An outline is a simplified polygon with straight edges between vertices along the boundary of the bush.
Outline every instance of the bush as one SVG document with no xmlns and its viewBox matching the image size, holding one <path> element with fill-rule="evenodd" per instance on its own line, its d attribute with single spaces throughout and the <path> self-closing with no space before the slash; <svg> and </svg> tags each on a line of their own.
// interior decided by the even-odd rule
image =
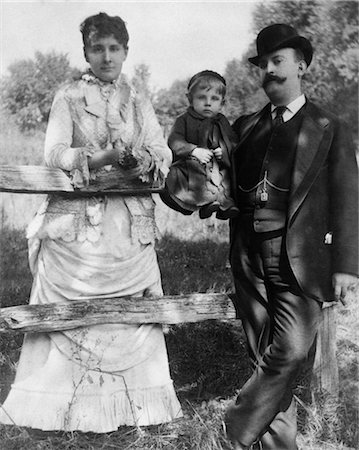
<svg viewBox="0 0 359 450">
<path fill-rule="evenodd" d="M 69 62 L 67 55 L 53 52 L 44 54 L 37 51 L 34 59 L 20 60 L 12 64 L 8 68 L 10 75 L 6 77 L 2 83 L 2 92 L 1 96 L 6 109 L 15 116 L 16 121 L 22 131 L 43 128 L 47 122 L 54 95 L 60 85 L 78 74 L 78 70 L 71 68 Z"/>
</svg>

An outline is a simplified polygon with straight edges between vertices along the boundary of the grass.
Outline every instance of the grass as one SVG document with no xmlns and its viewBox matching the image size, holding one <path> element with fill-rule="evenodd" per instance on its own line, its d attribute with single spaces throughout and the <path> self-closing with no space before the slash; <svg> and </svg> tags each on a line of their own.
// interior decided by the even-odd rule
<svg viewBox="0 0 359 450">
<path fill-rule="evenodd" d="M 0 165 L 44 165 L 43 157 L 45 133 L 41 131 L 37 131 L 25 133 L 20 133 L 15 123 L 13 116 L 5 113 L 0 106 L 0 141 L 1 145 L 0 158 Z M 5 221 L 12 227 L 23 227 L 29 222 L 40 203 L 44 195 L 22 195 L 0 192 L 0 218 L 2 225 Z"/>
<path fill-rule="evenodd" d="M 223 431 L 223 414 L 228 404 L 250 374 L 243 331 L 239 322 L 212 321 L 167 327 L 165 335 L 168 349 L 171 373 L 184 413 L 184 419 L 155 427 L 136 428 L 124 427 L 113 433 L 104 434 L 52 432 L 48 433 L 12 426 L 0 426 L 0 450 L 76 450 L 126 449 L 139 450 L 229 450 Z M 309 387 L 310 373 L 302 373 L 295 393 L 299 401 L 299 428 L 298 443 L 301 450 L 353 450 L 359 448 L 358 425 L 358 357 L 359 349 L 358 336 L 359 310 L 357 295 L 353 293 L 347 309 L 338 307 L 337 354 L 340 382 L 339 401 L 330 402 L 327 396 L 311 398 Z M 200 221 L 196 214 L 186 218 L 158 203 L 158 221 L 163 237 L 157 247 L 165 294 L 199 292 L 229 292 L 233 290 L 228 261 L 228 222 L 209 219 Z M 3 225 L 8 223 L 18 227 L 27 224 L 37 207 L 36 203 L 29 205 L 33 197 L 3 195 L 0 202 L 3 227 L 0 234 L 0 307 L 24 304 L 29 297 L 32 279 L 27 264 L 27 245 L 24 231 Z M 0 135 L 2 147 L 0 164 L 42 164 L 44 133 L 20 134 L 13 122 L 0 112 Z M 0 404 L 4 401 L 14 376 L 22 342 L 22 335 L 0 335 Z"/>
<path fill-rule="evenodd" d="M 116 432 L 107 434 L 44 432 L 12 426 L 0 426 L 0 449 L 9 450 L 47 449 L 51 450 L 78 449 L 124 449 L 229 450 L 228 444 L 225 439 L 222 420 L 225 408 L 250 374 L 243 331 L 239 322 L 208 321 L 167 327 L 165 335 L 168 349 L 171 373 L 184 413 L 184 418 L 169 424 L 140 428 L 122 427 Z M 311 403 L 306 374 L 302 375 L 296 394 L 300 401 L 298 441 L 302 450 L 347 450 L 357 448 L 357 406 L 354 399 L 358 397 L 357 383 L 358 373 L 357 357 L 359 348 L 354 342 L 353 331 L 358 322 L 358 311 L 354 294 L 347 310 L 338 308 L 338 360 L 340 375 L 340 400 L 334 404 L 329 416 L 323 417 L 320 398 Z M 196 292 L 228 292 L 232 290 L 231 277 L 227 262 L 228 246 L 226 242 L 206 239 L 195 242 L 181 240 L 168 235 L 161 240 L 158 247 L 158 257 L 162 272 L 164 289 L 167 294 Z M 26 260 L 26 243 L 23 232 L 4 228 L 0 238 L 1 253 L 0 268 L 1 283 L 0 298 L 2 306 L 25 303 L 31 287 L 31 278 Z M 15 371 L 22 340 L 21 336 L 2 335 L 0 343 L 0 402 L 5 398 Z"/>
<path fill-rule="evenodd" d="M 78 433 L 47 433 L 9 426 L 0 426 L 1 441 L 4 449 L 108 449 L 112 448 L 127 449 L 221 449 L 227 446 L 223 431 L 222 422 L 223 411 L 238 387 L 249 374 L 249 369 L 246 354 L 245 341 L 242 330 L 238 323 L 213 321 L 204 323 L 180 325 L 166 328 L 166 337 L 172 377 L 186 416 L 180 421 L 155 427 L 148 427 L 140 430 L 135 428 L 121 428 L 117 432 L 101 435 Z M 161 241 L 158 248 L 158 256 L 163 275 L 163 284 L 165 292 L 169 294 L 180 292 L 208 291 L 202 277 L 211 281 L 207 286 L 210 291 L 227 292 L 231 287 L 231 279 L 230 272 L 226 264 L 228 245 L 207 240 L 199 243 L 184 242 L 168 236 Z M 0 278 L 9 282 L 1 284 L 0 297 L 2 307 L 24 303 L 28 297 L 31 284 L 31 277 L 26 262 L 26 243 L 23 232 L 4 228 L 0 238 L 0 244 L 7 257 L 0 260 Z M 0 369 L 1 383 L 0 402 L 5 399 L 14 375 L 22 339 L 18 336 L 3 335 L 0 344 Z M 205 266 L 207 270 L 200 276 Z"/>
<path fill-rule="evenodd" d="M 43 149 L 45 134 L 42 130 L 25 133 L 20 133 L 13 117 L 0 109 L 0 132 L 1 142 L 0 165 L 16 165 L 20 164 L 35 165 L 43 164 Z"/>
</svg>

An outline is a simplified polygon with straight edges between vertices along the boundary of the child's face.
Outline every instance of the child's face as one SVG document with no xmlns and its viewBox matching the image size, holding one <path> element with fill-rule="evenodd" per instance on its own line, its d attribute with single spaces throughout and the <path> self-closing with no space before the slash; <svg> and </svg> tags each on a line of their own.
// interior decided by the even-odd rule
<svg viewBox="0 0 359 450">
<path fill-rule="evenodd" d="M 218 114 L 221 110 L 224 102 L 222 95 L 218 93 L 217 89 L 214 87 L 203 87 L 205 88 L 197 87 L 192 94 L 192 106 L 197 113 L 206 118 L 211 118 Z"/>
</svg>

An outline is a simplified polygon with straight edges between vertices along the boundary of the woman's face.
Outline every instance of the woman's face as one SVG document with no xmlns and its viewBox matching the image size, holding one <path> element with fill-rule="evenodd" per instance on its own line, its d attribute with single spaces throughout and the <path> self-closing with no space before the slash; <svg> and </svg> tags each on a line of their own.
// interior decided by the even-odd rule
<svg viewBox="0 0 359 450">
<path fill-rule="evenodd" d="M 86 60 L 90 65 L 91 69 L 95 76 L 96 76 L 103 81 L 110 82 L 118 78 L 121 72 L 123 63 L 126 59 L 128 50 L 123 47 L 123 45 L 118 42 L 113 35 L 105 37 L 97 38 L 95 37 L 91 38 L 89 43 L 84 50 Z"/>
</svg>

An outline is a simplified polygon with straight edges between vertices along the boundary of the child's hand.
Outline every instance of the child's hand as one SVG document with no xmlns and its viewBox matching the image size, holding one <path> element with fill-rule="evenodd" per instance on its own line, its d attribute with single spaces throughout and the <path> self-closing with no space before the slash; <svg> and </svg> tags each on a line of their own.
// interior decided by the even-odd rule
<svg viewBox="0 0 359 450">
<path fill-rule="evenodd" d="M 192 151 L 191 155 L 197 158 L 201 163 L 205 164 L 210 162 L 213 156 L 213 154 L 211 150 L 205 148 L 197 147 Z"/>
<path fill-rule="evenodd" d="M 222 158 L 223 152 L 222 148 L 218 147 L 212 150 L 212 151 L 217 160 L 221 160 Z"/>
</svg>

